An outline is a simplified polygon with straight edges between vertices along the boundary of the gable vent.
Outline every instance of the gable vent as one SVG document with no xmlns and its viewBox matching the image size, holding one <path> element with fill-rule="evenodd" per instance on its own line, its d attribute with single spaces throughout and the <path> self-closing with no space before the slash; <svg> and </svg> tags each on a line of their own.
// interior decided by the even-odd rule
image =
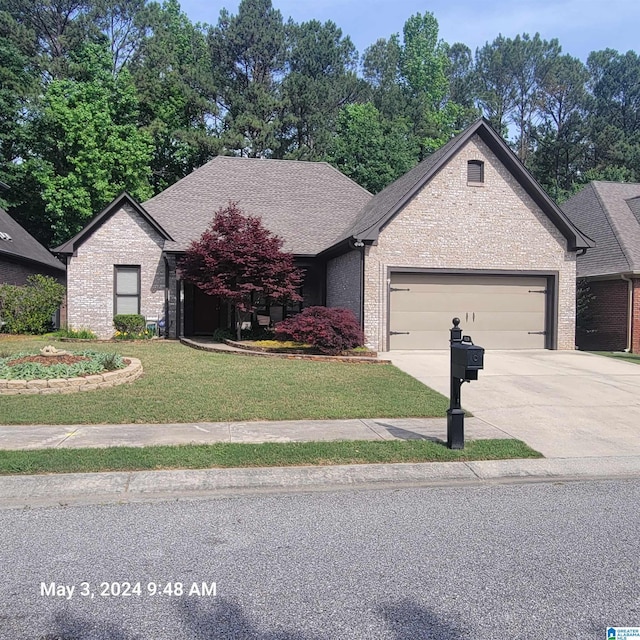
<svg viewBox="0 0 640 640">
<path fill-rule="evenodd" d="M 467 179 L 468 183 L 480 184 L 484 182 L 484 162 L 479 160 L 469 160 L 467 166 Z"/>
<path fill-rule="evenodd" d="M 8 233 L 0 231 L 0 240 L 11 242 L 12 240 L 11 236 Z"/>
</svg>

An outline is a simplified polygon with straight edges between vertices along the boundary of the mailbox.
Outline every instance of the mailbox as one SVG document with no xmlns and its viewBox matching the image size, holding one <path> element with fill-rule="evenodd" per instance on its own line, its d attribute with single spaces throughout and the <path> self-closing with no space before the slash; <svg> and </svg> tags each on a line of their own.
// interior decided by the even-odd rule
<svg viewBox="0 0 640 640">
<path fill-rule="evenodd" d="M 452 375 L 458 379 L 467 380 L 478 380 L 478 370 L 483 369 L 484 352 L 484 348 L 474 345 L 470 342 L 463 341 L 457 342 L 451 344 L 451 357 Z"/>
</svg>

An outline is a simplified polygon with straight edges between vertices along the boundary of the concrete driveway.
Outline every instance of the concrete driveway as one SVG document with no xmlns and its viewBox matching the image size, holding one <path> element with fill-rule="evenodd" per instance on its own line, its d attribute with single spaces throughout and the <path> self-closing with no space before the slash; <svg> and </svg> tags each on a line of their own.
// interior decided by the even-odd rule
<svg viewBox="0 0 640 640">
<path fill-rule="evenodd" d="M 478 380 L 462 386 L 462 406 L 476 417 L 509 435 L 522 440 L 548 457 L 595 457 L 640 455 L 640 365 L 577 351 L 495 351 L 485 352 L 485 367 Z M 437 391 L 449 396 L 449 351 L 394 351 L 384 355 L 398 367 Z"/>
</svg>

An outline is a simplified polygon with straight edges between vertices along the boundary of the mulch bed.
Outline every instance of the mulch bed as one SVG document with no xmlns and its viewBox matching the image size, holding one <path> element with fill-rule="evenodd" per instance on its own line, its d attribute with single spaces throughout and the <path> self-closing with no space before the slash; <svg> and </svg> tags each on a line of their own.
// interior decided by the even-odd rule
<svg viewBox="0 0 640 640">
<path fill-rule="evenodd" d="M 29 362 L 42 364 L 48 366 L 56 364 L 64 364 L 69 365 L 88 360 L 90 359 L 84 356 L 68 355 L 54 355 L 50 356 L 34 355 L 26 356 L 11 361 L 7 363 L 8 366 L 12 366 Z"/>
</svg>

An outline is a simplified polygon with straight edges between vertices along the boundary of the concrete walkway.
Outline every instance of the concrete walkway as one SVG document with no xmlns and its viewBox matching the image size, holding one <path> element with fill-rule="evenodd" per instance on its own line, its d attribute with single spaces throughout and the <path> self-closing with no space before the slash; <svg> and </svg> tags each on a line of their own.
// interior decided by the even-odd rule
<svg viewBox="0 0 640 640">
<path fill-rule="evenodd" d="M 461 394 L 463 406 L 474 414 L 475 418 L 525 442 L 548 457 L 619 457 L 640 455 L 640 365 L 612 358 L 576 351 L 492 351 L 486 351 L 484 366 L 477 381 L 463 385 Z M 430 387 L 444 394 L 449 395 L 449 351 L 395 351 L 387 354 L 395 365 Z"/>
<path fill-rule="evenodd" d="M 206 444 L 222 442 L 248 443 L 353 440 L 392 440 L 425 439 L 446 441 L 446 420 L 442 418 L 427 419 L 411 418 L 407 419 L 371 419 L 222 423 L 157 424 L 83 425 L 34 425 L 0 426 L 0 449 L 14 450 L 19 449 L 67 448 L 188 444 Z M 499 429 L 473 418 L 468 418 L 465 423 L 467 440 L 510 437 Z"/>
</svg>

